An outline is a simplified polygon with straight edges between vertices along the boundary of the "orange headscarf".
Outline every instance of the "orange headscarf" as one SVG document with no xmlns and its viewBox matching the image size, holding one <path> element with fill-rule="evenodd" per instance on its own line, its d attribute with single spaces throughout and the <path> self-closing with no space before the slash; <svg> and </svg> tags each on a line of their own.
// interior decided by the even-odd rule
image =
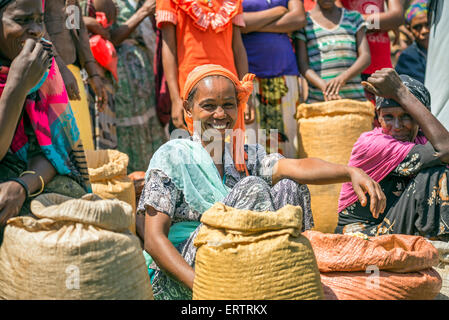
<svg viewBox="0 0 449 320">
<path fill-rule="evenodd" d="M 237 120 L 234 126 L 233 130 L 238 130 L 240 131 L 233 135 L 233 157 L 236 169 L 249 175 L 244 160 L 247 160 L 247 155 L 244 151 L 245 134 L 245 126 L 244 115 L 249 97 L 251 95 L 253 88 L 253 80 L 256 75 L 248 73 L 244 76 L 242 81 L 239 80 L 237 76 L 225 68 L 219 65 L 209 64 L 205 65 L 199 66 L 190 72 L 186 80 L 182 93 L 182 99 L 186 101 L 190 92 L 199 81 L 209 76 L 223 76 L 231 80 L 234 84 L 237 90 L 238 110 Z M 188 117 L 185 114 L 185 120 L 187 124 L 188 130 L 191 135 L 193 134 L 193 119 Z"/>
</svg>

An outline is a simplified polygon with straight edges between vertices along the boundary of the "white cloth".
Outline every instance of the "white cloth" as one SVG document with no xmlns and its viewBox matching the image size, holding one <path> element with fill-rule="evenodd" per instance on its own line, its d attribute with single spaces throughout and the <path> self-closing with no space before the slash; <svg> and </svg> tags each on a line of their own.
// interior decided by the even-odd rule
<svg viewBox="0 0 449 320">
<path fill-rule="evenodd" d="M 437 7 L 432 19 L 431 26 L 429 46 L 427 57 L 427 64 L 426 69 L 425 84 L 431 95 L 431 111 L 442 124 L 449 130 L 449 62 L 448 58 L 449 46 L 449 16 L 449 1 L 437 1 Z"/>
</svg>

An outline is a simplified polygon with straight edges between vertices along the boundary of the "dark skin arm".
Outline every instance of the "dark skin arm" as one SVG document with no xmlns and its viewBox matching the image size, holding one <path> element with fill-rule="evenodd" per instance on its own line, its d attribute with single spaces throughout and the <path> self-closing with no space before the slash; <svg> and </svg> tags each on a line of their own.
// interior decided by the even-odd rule
<svg viewBox="0 0 449 320">
<path fill-rule="evenodd" d="M 95 18 L 87 16 L 83 16 L 83 21 L 86 27 L 89 32 L 96 35 L 100 35 L 102 37 L 107 40 L 110 40 L 110 34 L 109 29 L 105 29 Z"/>
<path fill-rule="evenodd" d="M 18 183 L 14 181 L 9 181 L 0 184 L 0 224 L 1 226 L 5 225 L 8 219 L 18 215 L 26 199 L 26 193 L 24 188 Z M 29 165 L 27 171 L 32 171 L 37 172 L 34 174 L 28 173 L 21 177 L 28 187 L 30 194 L 33 194 L 41 190 L 42 186 L 42 181 L 39 176 L 43 179 L 45 185 L 51 181 L 56 174 L 56 171 L 50 162 L 43 156 L 40 155 L 33 158 L 29 161 Z"/>
<path fill-rule="evenodd" d="M 168 234 L 171 224 L 171 220 L 169 216 L 163 213 L 157 211 L 150 207 L 145 216 L 145 235 L 144 248 L 151 256 L 160 268 L 171 275 L 192 290 L 195 274 L 193 269 L 184 259 L 168 239 Z"/>
<path fill-rule="evenodd" d="M 368 78 L 368 82 L 371 86 L 364 85 L 366 89 L 376 95 L 392 99 L 399 103 L 403 109 L 407 111 L 410 115 L 416 121 L 426 137 L 437 152 L 437 155 L 442 162 L 449 163 L 449 133 L 445 128 L 425 106 L 412 94 L 402 82 L 398 74 L 394 69 L 385 68 L 377 71 Z"/>
<path fill-rule="evenodd" d="M 88 29 L 84 23 L 84 19 L 80 19 L 80 29 L 78 30 L 79 44 L 79 48 L 77 54 L 79 56 L 82 63 L 82 67 L 85 69 L 89 76 L 89 83 L 94 91 L 96 96 L 98 100 L 98 105 L 99 111 L 103 111 L 108 102 L 107 100 L 108 98 L 106 89 L 100 76 L 99 77 L 98 67 L 94 57 L 90 48 Z M 82 12 L 81 8 L 79 5 L 78 1 L 71 0 L 73 4 L 77 6 L 80 12 Z"/>
<path fill-rule="evenodd" d="M 288 0 L 288 12 L 280 18 L 269 24 L 264 26 L 258 31 L 263 32 L 285 33 L 289 33 L 302 28 L 306 25 L 306 20 L 304 7 L 302 1 L 298 0 Z"/>
<path fill-rule="evenodd" d="M 296 53 L 297 61 L 300 73 L 304 76 L 308 83 L 321 90 L 323 93 L 325 101 L 329 100 L 325 92 L 327 83 L 311 68 L 310 69 L 308 54 L 306 44 L 303 40 L 295 39 L 294 42 Z"/>
<path fill-rule="evenodd" d="M 26 96 L 31 89 L 37 84 L 44 74 L 51 62 L 51 58 L 48 52 L 44 50 L 42 45 L 28 38 L 25 43 L 23 49 L 11 64 L 8 79 L 3 92 L 0 98 L 0 161 L 5 156 L 9 149 L 18 123 L 21 115 Z"/>
<path fill-rule="evenodd" d="M 403 6 L 401 0 L 388 0 L 388 10 L 384 12 L 379 13 L 375 13 L 363 15 L 364 19 L 367 21 L 369 26 L 367 32 L 387 31 L 396 29 L 404 23 L 404 11 Z"/>
<path fill-rule="evenodd" d="M 111 31 L 110 35 L 111 37 L 111 42 L 116 46 L 120 45 L 123 41 L 127 39 L 130 35 L 138 26 L 145 18 L 153 14 L 154 14 L 155 10 L 156 4 L 155 0 L 146 0 L 144 4 L 137 11 L 132 17 L 119 27 L 116 29 Z"/>
<path fill-rule="evenodd" d="M 244 46 L 243 41 L 241 37 L 240 27 L 233 25 L 233 34 L 232 45 L 234 56 L 234 63 L 236 67 L 239 79 L 242 79 L 248 72 L 248 62 L 246 50 Z M 252 99 L 248 99 L 247 108 L 245 111 L 245 123 L 249 124 L 255 121 L 255 109 L 252 103 Z"/>
<path fill-rule="evenodd" d="M 288 10 L 288 9 L 283 6 L 277 6 L 272 8 L 264 10 L 253 12 L 244 12 L 243 15 L 245 23 L 245 27 L 241 27 L 241 33 L 245 34 L 248 33 L 260 31 L 261 28 L 269 24 L 282 17 Z"/>
<path fill-rule="evenodd" d="M 371 201 L 370 206 L 370 210 L 376 219 L 385 209 L 386 205 L 386 198 L 379 184 L 373 180 L 361 169 L 332 163 L 316 158 L 306 158 L 302 159 L 282 159 L 277 162 L 273 169 L 273 185 L 283 179 L 290 179 L 295 181 L 300 184 L 306 184 L 321 185 L 347 182 L 351 182 L 354 189 L 363 207 L 367 204 L 366 191 L 370 196 Z"/>
<path fill-rule="evenodd" d="M 180 91 L 178 83 L 178 72 L 177 49 L 176 26 L 170 23 L 166 23 L 161 26 L 162 38 L 162 61 L 167 83 L 169 89 L 170 97 L 172 103 L 171 116 L 172 121 L 175 127 L 186 130 L 188 129 L 184 123 L 184 113 L 183 102 L 180 95 Z"/>
</svg>

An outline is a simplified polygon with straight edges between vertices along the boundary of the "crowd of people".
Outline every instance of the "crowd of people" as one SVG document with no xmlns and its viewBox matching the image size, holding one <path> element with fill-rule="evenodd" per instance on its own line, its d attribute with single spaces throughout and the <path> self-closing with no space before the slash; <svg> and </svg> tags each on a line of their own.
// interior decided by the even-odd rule
<svg viewBox="0 0 449 320">
<path fill-rule="evenodd" d="M 145 183 L 137 206 L 138 224 L 155 299 L 192 299 L 196 247 L 192 244 L 201 225 L 201 214 L 218 201 L 235 208 L 259 211 L 276 211 L 287 204 L 301 206 L 304 216 L 302 230 L 313 229 L 314 223 L 307 184 L 343 183 L 338 206 L 338 225 L 334 233 L 362 232 L 370 236 L 395 233 L 423 236 L 447 241 L 449 232 L 449 195 L 448 191 L 449 131 L 432 113 L 431 90 L 425 88 L 427 55 L 429 46 L 431 13 L 435 1 L 375 0 L 86 0 L 0 0 L 0 234 L 11 217 L 30 214 L 30 201 L 39 194 L 53 192 L 77 198 L 92 192 L 84 150 L 117 149 L 129 156 L 128 172 L 146 171 Z M 354 146 L 348 165 L 341 165 L 314 158 L 298 158 L 298 126 L 295 117 L 298 104 L 333 101 L 338 99 L 371 100 L 376 108 L 373 130 L 362 134 Z M 252 142 L 245 135 L 245 131 L 271 131 L 267 145 Z M 182 135 L 185 139 L 172 139 Z"/>
</svg>

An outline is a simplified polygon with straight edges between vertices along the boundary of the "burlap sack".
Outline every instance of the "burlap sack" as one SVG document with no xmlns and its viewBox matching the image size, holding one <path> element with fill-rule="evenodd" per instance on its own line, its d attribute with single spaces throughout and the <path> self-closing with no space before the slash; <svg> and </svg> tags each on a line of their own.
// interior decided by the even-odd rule
<svg viewBox="0 0 449 320">
<path fill-rule="evenodd" d="M 439 263 L 434 269 L 438 272 L 442 279 L 442 287 L 439 293 L 435 299 L 440 300 L 449 300 L 449 243 L 441 241 L 429 241 L 438 251 L 439 259 Z"/>
<path fill-rule="evenodd" d="M 374 107 L 370 101 L 363 102 L 352 100 L 344 99 L 334 101 L 309 104 L 302 104 L 298 106 L 296 117 L 298 122 L 299 152 L 299 158 L 316 157 L 330 162 L 347 165 L 353 146 L 362 132 L 371 131 L 374 117 Z M 338 221 L 338 201 L 341 184 L 332 184 L 330 185 L 308 185 L 311 195 L 311 204 L 315 225 L 314 230 L 324 232 L 333 233 Z"/>
<path fill-rule="evenodd" d="M 315 231 L 305 231 L 304 235 L 311 243 L 316 256 L 326 299 L 387 300 L 433 299 L 441 289 L 441 278 L 433 268 L 438 262 L 438 253 L 435 248 L 422 237 L 405 235 L 384 235 L 376 237 L 371 237 L 367 240 L 352 236 L 335 234 L 327 234 Z"/>
<path fill-rule="evenodd" d="M 131 205 L 134 213 L 136 210 L 136 200 L 134 184 L 132 180 L 127 175 L 127 168 L 129 160 L 129 156 L 116 150 L 87 150 L 85 151 L 88 164 L 88 171 L 93 193 L 98 195 L 104 199 L 117 199 L 125 202 Z M 136 234 L 135 216 L 134 216 L 129 227 L 132 232 Z"/>
<path fill-rule="evenodd" d="M 238 210 L 218 203 L 204 213 L 201 220 L 203 224 L 194 242 L 198 248 L 195 265 L 195 277 L 193 291 L 193 299 L 202 300 L 214 299 L 219 300 L 250 300 L 261 299 L 265 300 L 286 299 L 290 300 L 299 299 L 321 299 L 323 294 L 319 273 L 314 255 L 308 240 L 301 235 L 302 213 L 301 207 L 287 206 L 275 212 L 257 212 L 246 210 Z"/>
<path fill-rule="evenodd" d="M 133 218 L 132 206 L 117 200 L 103 200 L 92 194 L 87 195 L 80 199 L 75 199 L 56 194 L 43 194 L 31 202 L 31 210 L 38 219 L 31 217 L 18 217 L 10 219 L 5 229 L 4 238 L 0 251 L 0 299 L 150 299 L 154 299 L 147 270 L 138 239 L 128 231 L 128 227 Z"/>
</svg>

